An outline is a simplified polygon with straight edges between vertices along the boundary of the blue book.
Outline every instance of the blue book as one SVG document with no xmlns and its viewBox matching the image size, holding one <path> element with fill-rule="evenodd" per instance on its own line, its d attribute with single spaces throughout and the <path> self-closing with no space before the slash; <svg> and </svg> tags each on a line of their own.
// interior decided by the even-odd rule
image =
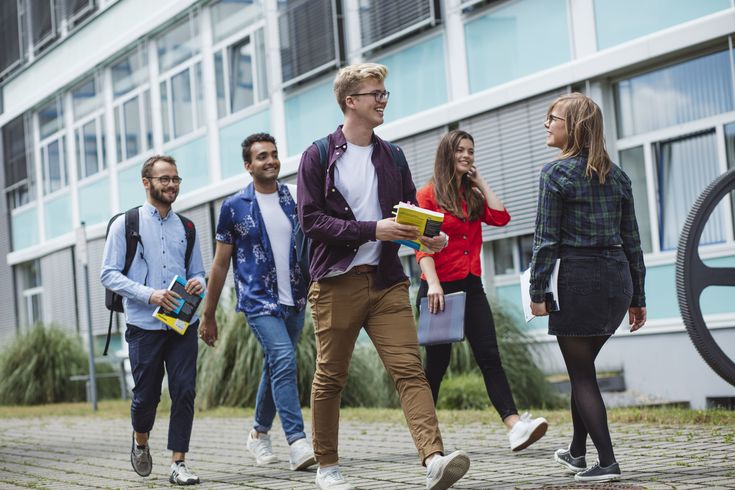
<svg viewBox="0 0 735 490">
<path fill-rule="evenodd" d="M 459 342 L 464 339 L 464 320 L 466 296 L 465 292 L 461 291 L 444 295 L 444 310 L 437 313 L 430 313 L 428 307 L 428 297 L 421 298 L 419 317 L 418 330 L 418 339 L 419 345 L 429 345 Z"/>
</svg>

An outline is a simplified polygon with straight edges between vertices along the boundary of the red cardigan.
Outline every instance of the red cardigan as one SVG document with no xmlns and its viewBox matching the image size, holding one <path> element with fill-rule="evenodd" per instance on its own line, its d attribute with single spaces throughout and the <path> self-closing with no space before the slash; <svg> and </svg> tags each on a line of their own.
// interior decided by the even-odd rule
<svg viewBox="0 0 735 490">
<path fill-rule="evenodd" d="M 449 236 L 449 244 L 440 252 L 432 255 L 422 252 L 416 252 L 417 263 L 427 256 L 434 257 L 436 271 L 441 282 L 455 281 L 463 279 L 469 275 L 481 276 L 481 266 L 480 255 L 482 243 L 481 221 L 489 225 L 504 226 L 510 221 L 510 216 L 506 209 L 500 211 L 485 207 L 485 212 L 481 219 L 470 221 L 466 219 L 467 214 L 466 203 L 462 202 L 463 216 L 457 217 L 440 208 L 437 203 L 433 184 L 429 183 L 419 190 L 416 195 L 419 206 L 426 209 L 442 212 L 445 214 L 441 230 Z M 425 279 L 423 272 L 420 279 Z"/>
</svg>

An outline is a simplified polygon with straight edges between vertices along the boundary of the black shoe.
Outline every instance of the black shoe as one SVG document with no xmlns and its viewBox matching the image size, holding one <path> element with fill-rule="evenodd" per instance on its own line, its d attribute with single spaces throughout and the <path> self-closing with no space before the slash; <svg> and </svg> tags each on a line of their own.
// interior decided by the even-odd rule
<svg viewBox="0 0 735 490">
<path fill-rule="evenodd" d="M 554 455 L 554 460 L 558 463 L 567 468 L 570 472 L 577 473 L 586 470 L 587 466 L 585 456 L 573 457 L 571 454 L 569 449 L 558 449 Z"/>
<path fill-rule="evenodd" d="M 621 476 L 621 472 L 618 463 L 616 462 L 606 467 L 602 467 L 598 462 L 590 468 L 578 473 L 574 477 L 576 481 L 589 482 L 604 482 L 608 481 L 619 480 Z"/>
<path fill-rule="evenodd" d="M 152 460 L 148 443 L 147 443 L 141 447 L 135 442 L 135 432 L 133 432 L 131 454 L 131 463 L 134 470 L 137 474 L 143 477 L 146 477 L 150 475 L 152 470 Z"/>
</svg>

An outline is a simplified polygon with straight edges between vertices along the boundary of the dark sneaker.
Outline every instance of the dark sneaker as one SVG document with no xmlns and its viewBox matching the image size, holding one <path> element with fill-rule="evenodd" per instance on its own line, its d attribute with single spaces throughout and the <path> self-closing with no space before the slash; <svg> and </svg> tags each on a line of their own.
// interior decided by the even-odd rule
<svg viewBox="0 0 735 490">
<path fill-rule="evenodd" d="M 577 473 L 586 470 L 587 466 L 585 456 L 573 457 L 570 453 L 570 449 L 558 449 L 554 455 L 554 460 L 558 463 L 567 468 L 571 473 Z"/>
<path fill-rule="evenodd" d="M 150 475 L 152 470 L 152 460 L 148 443 L 142 446 L 138 446 L 135 440 L 135 433 L 133 432 L 131 455 L 130 457 L 132 466 L 135 472 L 142 477 L 146 477 Z"/>
<path fill-rule="evenodd" d="M 605 467 L 600 466 L 599 462 L 588 469 L 578 473 L 574 477 L 576 481 L 587 482 L 604 482 L 608 481 L 619 480 L 621 476 L 621 472 L 617 462 Z"/>
<path fill-rule="evenodd" d="M 199 477 L 186 467 L 185 461 L 177 463 L 172 463 L 171 468 L 171 473 L 169 479 L 170 483 L 180 485 L 192 485 L 200 483 Z"/>
</svg>

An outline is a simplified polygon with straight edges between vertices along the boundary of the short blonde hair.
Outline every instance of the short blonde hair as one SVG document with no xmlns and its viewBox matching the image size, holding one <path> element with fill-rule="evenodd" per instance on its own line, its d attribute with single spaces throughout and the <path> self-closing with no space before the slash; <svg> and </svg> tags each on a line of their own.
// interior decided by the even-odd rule
<svg viewBox="0 0 735 490">
<path fill-rule="evenodd" d="M 374 63 L 364 63 L 346 66 L 339 71 L 335 78 L 333 89 L 338 103 L 343 113 L 347 110 L 345 101 L 346 97 L 355 92 L 363 81 L 373 79 L 381 82 L 387 77 L 388 71 L 387 67 L 383 65 Z"/>
</svg>

